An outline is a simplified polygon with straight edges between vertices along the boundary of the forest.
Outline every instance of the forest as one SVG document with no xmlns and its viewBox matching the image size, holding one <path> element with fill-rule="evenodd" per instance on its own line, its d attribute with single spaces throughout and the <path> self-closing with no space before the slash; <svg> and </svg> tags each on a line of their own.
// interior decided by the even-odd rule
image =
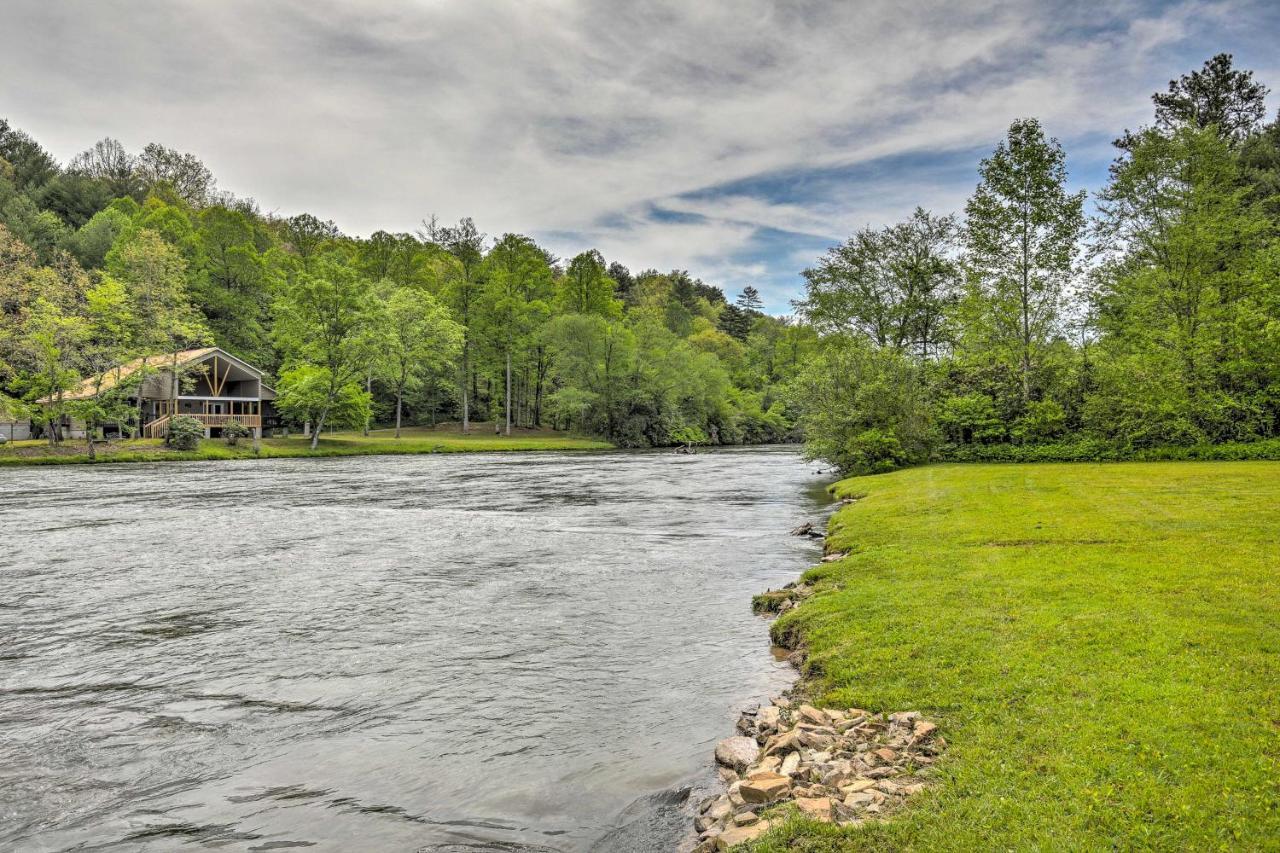
<svg viewBox="0 0 1280 853">
<path fill-rule="evenodd" d="M 803 270 L 804 290 L 789 317 L 769 316 L 753 286 L 733 298 L 682 270 L 634 272 L 591 249 L 562 260 L 523 234 L 486 235 L 468 217 L 447 226 L 429 215 L 414 232 L 351 237 L 317 215 L 265 215 L 254 200 L 220 191 L 213 173 L 196 156 L 153 143 L 134 154 L 109 137 L 62 165 L 25 132 L 0 120 L 0 407 L 48 425 L 63 417 L 138 426 L 110 372 L 125 361 L 214 343 L 270 372 L 287 421 L 321 428 L 458 422 L 463 430 L 549 427 L 600 436 L 625 447 L 805 441 L 809 455 L 846 472 L 880 471 L 936 459 L 981 460 L 1120 458 L 1172 448 L 1247 447 L 1273 455 L 1280 428 L 1280 119 L 1265 120 L 1266 87 L 1224 53 L 1155 94 L 1152 124 L 1120 134 L 1107 184 L 1094 195 L 1069 190 L 1066 151 L 1034 118 L 1018 119 L 977 170 L 977 186 L 962 212 L 941 214 L 919 208 L 903 222 L 859 231 Z M 91 399 L 64 399 L 86 376 L 103 390 Z"/>
</svg>

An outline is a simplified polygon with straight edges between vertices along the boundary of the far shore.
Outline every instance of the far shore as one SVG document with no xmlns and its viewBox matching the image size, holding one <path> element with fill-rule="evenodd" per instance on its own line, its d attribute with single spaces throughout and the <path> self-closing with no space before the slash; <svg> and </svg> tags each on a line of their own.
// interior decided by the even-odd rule
<svg viewBox="0 0 1280 853">
<path fill-rule="evenodd" d="M 495 434 L 492 423 L 474 423 L 466 434 L 455 428 L 412 427 L 401 429 L 401 438 L 396 438 L 394 429 L 374 429 L 366 436 L 360 431 L 324 432 L 315 450 L 310 449 L 310 438 L 297 433 L 285 438 L 263 438 L 256 453 L 251 439 L 241 439 L 236 446 L 229 446 L 221 439 L 205 439 L 197 450 L 181 451 L 166 447 L 161 439 L 127 439 L 96 442 L 95 447 L 97 459 L 90 459 L 85 439 L 65 440 L 55 447 L 42 440 L 16 441 L 0 446 L 0 466 L 195 461 L 313 457 L 481 452 L 609 450 L 615 446 L 601 439 L 548 430 L 513 429 L 512 435 Z"/>
</svg>

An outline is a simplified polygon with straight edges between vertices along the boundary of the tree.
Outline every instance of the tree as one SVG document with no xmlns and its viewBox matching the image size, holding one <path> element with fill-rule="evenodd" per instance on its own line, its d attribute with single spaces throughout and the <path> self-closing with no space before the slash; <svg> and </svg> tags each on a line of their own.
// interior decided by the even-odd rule
<svg viewBox="0 0 1280 853">
<path fill-rule="evenodd" d="M 427 293 L 409 288 L 396 288 L 386 297 L 385 308 L 386 323 L 384 355 L 387 373 L 395 394 L 395 437 L 400 439 L 404 395 L 419 386 L 424 375 L 440 370 L 453 362 L 461 348 L 463 328 L 452 320 L 447 309 Z"/>
<path fill-rule="evenodd" d="M 980 183 L 966 206 L 966 259 L 970 288 L 967 332 L 973 344 L 987 349 L 1016 374 L 1018 393 L 1023 408 L 1031 401 L 1036 371 L 1043 353 L 1059 329 L 1063 296 L 1074 270 L 1077 248 L 1084 229 L 1083 204 L 1085 192 L 1066 193 L 1065 154 L 1056 140 L 1046 138 L 1039 122 L 1033 118 L 1013 122 L 1006 138 L 980 165 Z"/>
<path fill-rule="evenodd" d="M 1167 135 L 1151 130 L 1143 132 L 1112 168 L 1110 182 L 1100 197 L 1099 240 L 1106 251 L 1093 297 L 1102 339 L 1101 389 L 1092 406 L 1092 421 L 1101 431 L 1140 443 L 1171 443 L 1249 438 L 1270 433 L 1276 414 L 1275 393 L 1280 387 L 1280 357 L 1273 334 L 1280 290 L 1270 268 L 1275 242 L 1269 235 L 1270 224 L 1248 200 L 1249 188 L 1241 182 L 1237 156 L 1213 128 L 1199 129 L 1187 125 Z"/>
<path fill-rule="evenodd" d="M 471 218 L 463 218 L 455 228 L 437 228 L 432 220 L 431 235 L 455 257 L 458 265 L 446 288 L 450 304 L 464 330 L 460 383 L 462 406 L 462 432 L 468 432 L 470 424 L 470 407 L 473 396 L 472 352 L 473 344 L 473 310 L 480 294 L 479 269 L 483 259 L 486 235 L 478 231 Z"/>
<path fill-rule="evenodd" d="M 740 295 L 736 301 L 737 306 L 743 310 L 749 312 L 761 312 L 763 308 L 763 302 L 757 289 L 751 285 L 747 285 L 743 289 Z"/>
<path fill-rule="evenodd" d="M 216 182 L 211 171 L 194 155 L 182 153 L 156 143 L 150 143 L 144 149 L 137 161 L 137 174 L 149 189 L 164 184 L 170 186 L 177 195 L 193 207 L 202 207 L 214 200 L 216 189 Z"/>
<path fill-rule="evenodd" d="M 1156 124 L 1163 132 L 1170 133 L 1182 127 L 1204 128 L 1215 127 L 1218 136 L 1236 147 L 1259 127 L 1265 118 L 1265 100 L 1269 90 L 1262 84 L 1253 80 L 1253 72 L 1233 68 L 1233 56 L 1228 53 L 1220 53 L 1208 60 L 1201 69 L 1169 82 L 1167 92 L 1153 94 L 1152 99 L 1156 107 Z"/>
<path fill-rule="evenodd" d="M 512 356 L 516 348 L 526 341 L 550 314 L 549 300 L 551 295 L 552 277 L 544 254 L 531 239 L 520 235 L 506 234 L 494 245 L 486 261 L 487 278 L 484 297 L 485 311 L 495 341 L 505 360 L 505 433 L 510 436 L 512 423 Z"/>
<path fill-rule="evenodd" d="M 878 346 L 913 351 L 924 359 L 937 352 L 944 339 L 943 317 L 955 298 L 959 274 L 953 255 L 958 231 L 953 216 L 936 216 L 918 207 L 908 221 L 880 229 L 863 229 L 840 246 L 830 249 L 815 266 L 802 272 L 806 280 L 805 298 L 795 305 L 809 322 L 828 333 L 856 333 L 864 336 Z"/>
<path fill-rule="evenodd" d="M 91 148 L 73 158 L 68 167 L 69 172 L 102 182 L 112 198 L 136 194 L 139 190 L 141 183 L 137 174 L 138 160 L 129 154 L 118 140 L 108 137 L 99 141 Z"/>
<path fill-rule="evenodd" d="M 564 276 L 560 282 L 560 307 L 565 313 L 596 314 L 607 317 L 616 317 L 621 315 L 620 305 L 614 297 L 615 283 L 607 274 L 604 259 L 597 250 L 589 250 L 579 254 L 571 260 Z"/>
<path fill-rule="evenodd" d="M 315 425 L 310 446 L 315 449 L 322 429 L 331 416 L 348 424 L 348 418 L 362 407 L 367 417 L 368 395 L 358 386 L 375 358 L 377 343 L 371 333 L 377 327 L 377 306 L 371 283 L 339 258 L 323 257 L 312 263 L 313 271 L 297 270 L 286 280 L 274 305 L 274 340 L 285 356 L 286 370 L 281 374 L 280 405 L 287 412 L 306 415 Z"/>
</svg>

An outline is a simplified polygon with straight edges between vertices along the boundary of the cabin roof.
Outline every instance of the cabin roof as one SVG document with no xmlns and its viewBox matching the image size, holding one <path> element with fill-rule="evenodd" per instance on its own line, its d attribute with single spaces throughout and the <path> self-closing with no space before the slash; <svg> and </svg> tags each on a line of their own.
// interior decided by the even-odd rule
<svg viewBox="0 0 1280 853">
<path fill-rule="evenodd" d="M 201 362 L 216 354 L 237 363 L 247 370 L 260 376 L 263 372 L 217 346 L 180 351 L 176 353 L 161 353 L 140 357 L 120 365 L 106 374 L 99 389 L 94 377 L 89 377 L 63 395 L 64 400 L 90 399 L 101 392 L 108 391 L 124 383 L 131 377 L 145 368 L 163 370 L 175 364 L 179 367 Z M 265 399 L 274 399 L 274 390 L 270 397 Z M 40 402 L 49 402 L 50 398 L 46 398 Z M 269 389 L 264 385 L 264 391 Z"/>
</svg>

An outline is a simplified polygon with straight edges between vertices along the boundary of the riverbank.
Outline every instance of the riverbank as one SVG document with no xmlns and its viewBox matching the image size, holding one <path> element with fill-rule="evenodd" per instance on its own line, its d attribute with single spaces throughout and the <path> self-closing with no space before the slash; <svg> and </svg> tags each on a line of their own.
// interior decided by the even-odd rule
<svg viewBox="0 0 1280 853">
<path fill-rule="evenodd" d="M 299 435 L 282 438 L 263 438 L 259 453 L 254 452 L 252 440 L 242 440 L 233 448 L 220 439 L 203 440 L 196 451 L 180 451 L 168 448 L 159 439 L 133 439 L 97 444 L 97 460 L 89 459 L 84 441 L 68 441 L 55 448 L 42 441 L 15 442 L 0 447 L 0 465 L 34 465 L 224 460 L 235 459 L 351 456 L 475 452 L 601 450 L 612 449 L 613 445 L 603 440 L 549 431 L 521 430 L 512 436 L 496 435 L 478 425 L 468 434 L 419 428 L 403 429 L 401 438 L 395 439 L 393 430 L 373 430 L 368 437 L 356 431 L 327 433 L 322 436 L 315 451 L 310 448 L 310 440 Z"/>
<path fill-rule="evenodd" d="M 803 679 L 795 691 L 820 708 L 864 708 L 874 713 L 910 708 L 937 722 L 950 747 L 930 771 L 931 781 L 892 819 L 843 828 L 796 816 L 787 806 L 753 851 L 940 850 L 1058 848 L 1259 849 L 1280 835 L 1280 711 L 1280 607 L 1276 560 L 1280 522 L 1280 463 L 1217 462 L 935 466 L 842 481 L 833 488 L 838 497 L 860 499 L 841 508 L 830 521 L 826 562 L 804 574 L 802 592 L 771 627 L 775 642 L 801 650 Z"/>
</svg>

